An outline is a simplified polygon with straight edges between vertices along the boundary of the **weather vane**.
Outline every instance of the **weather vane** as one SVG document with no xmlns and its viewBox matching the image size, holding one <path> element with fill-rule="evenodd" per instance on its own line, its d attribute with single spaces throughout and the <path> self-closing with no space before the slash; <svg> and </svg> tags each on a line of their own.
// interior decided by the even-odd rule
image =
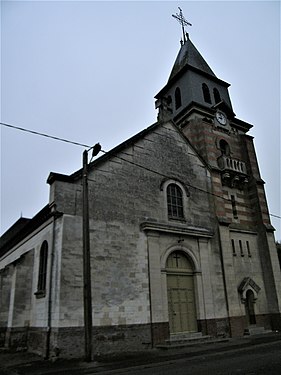
<svg viewBox="0 0 281 375">
<path fill-rule="evenodd" d="M 183 42 L 185 43 L 186 41 L 185 26 L 192 26 L 192 24 L 187 21 L 183 15 L 182 10 L 179 6 L 178 8 L 180 12 L 179 14 L 177 13 L 174 15 L 173 13 L 172 16 L 173 17 L 178 20 L 182 27 L 183 37 Z"/>
</svg>

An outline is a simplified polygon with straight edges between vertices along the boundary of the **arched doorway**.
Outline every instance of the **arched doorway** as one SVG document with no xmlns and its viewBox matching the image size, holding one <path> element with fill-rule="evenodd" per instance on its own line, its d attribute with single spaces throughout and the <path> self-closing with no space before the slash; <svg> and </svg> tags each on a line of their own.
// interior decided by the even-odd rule
<svg viewBox="0 0 281 375">
<path fill-rule="evenodd" d="M 194 285 L 193 268 L 187 256 L 181 251 L 174 251 L 169 256 L 166 263 L 167 280 L 168 307 L 170 331 L 172 333 L 187 332 L 196 332 L 197 330 L 196 308 L 195 304 Z"/>
<path fill-rule="evenodd" d="M 246 296 L 245 307 L 247 320 L 249 325 L 253 325 L 256 324 L 256 320 L 254 308 L 254 295 L 253 291 L 249 289 L 248 291 L 247 289 Z"/>
</svg>

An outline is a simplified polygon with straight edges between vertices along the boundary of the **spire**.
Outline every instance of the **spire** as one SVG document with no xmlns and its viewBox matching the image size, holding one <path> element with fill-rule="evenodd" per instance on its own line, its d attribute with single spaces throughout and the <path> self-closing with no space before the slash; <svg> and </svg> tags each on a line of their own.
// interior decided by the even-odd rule
<svg viewBox="0 0 281 375">
<path fill-rule="evenodd" d="M 189 38 L 188 33 L 185 33 L 185 41 L 182 45 L 175 62 L 173 67 L 168 82 L 172 79 L 185 67 L 189 66 L 209 75 L 216 77 L 216 76 L 202 56 L 198 51 L 194 45 Z"/>
<path fill-rule="evenodd" d="M 215 77 L 215 75 L 204 59 L 190 40 L 189 35 L 185 30 L 185 26 L 192 26 L 192 24 L 187 21 L 184 16 L 181 8 L 179 6 L 178 8 L 180 12 L 172 15 L 182 26 L 183 39 L 181 41 L 181 48 L 177 57 L 170 76 L 168 81 L 169 81 L 186 66 L 189 66 L 198 69 L 202 72 L 206 73 Z"/>
</svg>

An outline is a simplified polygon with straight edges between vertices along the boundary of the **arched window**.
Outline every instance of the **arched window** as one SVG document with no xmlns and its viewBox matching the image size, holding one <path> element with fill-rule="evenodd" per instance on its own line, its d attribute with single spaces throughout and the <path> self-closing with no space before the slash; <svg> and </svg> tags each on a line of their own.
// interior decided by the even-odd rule
<svg viewBox="0 0 281 375">
<path fill-rule="evenodd" d="M 209 89 L 206 83 L 203 83 L 202 86 L 202 88 L 204 100 L 206 103 L 210 103 L 211 105 L 211 98 Z"/>
<path fill-rule="evenodd" d="M 213 91 L 214 99 L 216 104 L 222 101 L 221 100 L 220 94 L 217 88 L 214 88 Z"/>
<path fill-rule="evenodd" d="M 177 109 L 182 105 L 181 96 L 181 92 L 178 86 L 175 91 L 175 108 Z"/>
<path fill-rule="evenodd" d="M 230 149 L 229 145 L 226 141 L 222 139 L 223 140 L 220 140 L 219 144 L 221 152 L 222 152 L 222 155 L 229 156 L 230 156 Z"/>
<path fill-rule="evenodd" d="M 171 253 L 167 259 L 166 264 L 166 269 L 173 270 L 179 269 L 184 271 L 187 272 L 193 273 L 193 268 L 191 263 L 183 252 L 179 250 L 176 250 Z"/>
<path fill-rule="evenodd" d="M 183 194 L 181 188 L 177 185 L 173 183 L 168 185 L 167 190 L 167 200 L 168 214 L 169 218 L 182 219 L 184 218 L 183 201 Z"/>
<path fill-rule="evenodd" d="M 47 270 L 48 250 L 48 245 L 47 241 L 44 241 L 41 246 L 40 252 L 39 269 L 38 278 L 38 282 L 37 293 L 40 294 L 44 293 L 46 289 L 46 282 Z"/>
</svg>

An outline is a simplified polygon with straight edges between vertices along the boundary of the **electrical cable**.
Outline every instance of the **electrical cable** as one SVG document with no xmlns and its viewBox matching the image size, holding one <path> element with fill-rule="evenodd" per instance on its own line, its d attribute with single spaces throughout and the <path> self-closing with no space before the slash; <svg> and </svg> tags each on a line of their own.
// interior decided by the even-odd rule
<svg viewBox="0 0 281 375">
<path fill-rule="evenodd" d="M 53 136 L 35 131 L 20 127 L 5 123 L 1 122 L 0 123 L 1 125 L 7 127 L 18 130 L 36 135 L 42 136 L 48 138 L 64 142 L 79 146 L 89 148 L 91 148 L 91 146 L 68 140 L 66 139 Z"/>
<path fill-rule="evenodd" d="M 71 144 L 82 147 L 86 147 L 89 151 L 92 147 L 92 146 L 68 140 L 67 139 L 49 135 L 48 134 L 35 131 L 21 127 L 16 126 L 2 122 L 0 122 L 1 125 L 7 127 L 25 132 L 36 135 L 42 136 L 51 139 Z M 111 153 L 112 156 L 117 158 L 128 163 L 136 166 L 150 172 L 161 176 L 165 178 L 171 178 L 171 176 L 168 176 L 162 173 L 134 162 L 121 157 L 117 155 L 107 151 L 101 149 L 100 151 L 105 154 Z M 192 185 L 193 184 L 186 183 L 187 186 L 194 189 L 202 192 L 216 197 L 231 203 L 231 200 L 222 196 L 216 194 Z M 169 137 L 165 135 L 159 133 L 155 133 L 169 139 L 174 140 L 174 138 Z M 268 213 L 270 216 L 281 219 L 280 216 L 274 214 Z M 242 206 L 251 209 L 252 207 L 245 205 Z M 127 153 L 122 153 L 125 155 L 132 156 Z M 88 179 L 90 181 L 94 182 L 94 180 Z M 164 127 L 167 130 L 171 130 Z M 154 140 L 150 142 L 155 142 Z M 184 142 L 181 143 L 185 144 Z"/>
</svg>

